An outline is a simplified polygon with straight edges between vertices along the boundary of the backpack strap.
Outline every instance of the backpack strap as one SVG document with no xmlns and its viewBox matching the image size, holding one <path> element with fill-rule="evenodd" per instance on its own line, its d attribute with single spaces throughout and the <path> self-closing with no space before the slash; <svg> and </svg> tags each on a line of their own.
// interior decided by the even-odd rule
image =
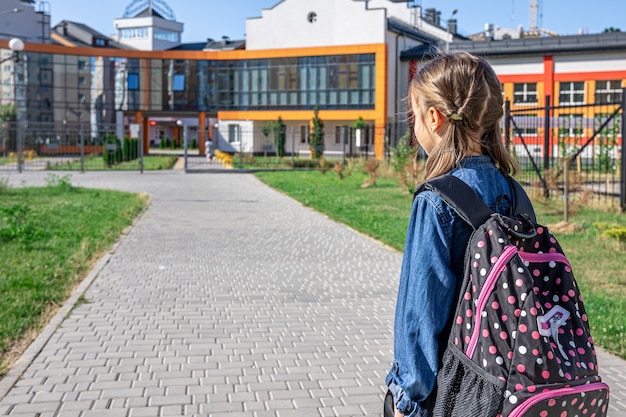
<svg viewBox="0 0 626 417">
<path fill-rule="evenodd" d="M 514 207 L 513 214 L 521 216 L 527 216 L 534 223 L 536 223 L 536 216 L 531 202 L 527 194 L 523 188 L 516 180 L 509 176 L 506 176 L 510 186 L 514 203 Z"/>
<path fill-rule="evenodd" d="M 475 230 L 488 219 L 494 213 L 474 191 L 471 187 L 457 177 L 449 174 L 446 174 L 430 180 L 422 184 L 415 193 L 414 196 L 425 190 L 433 191 L 441 197 L 444 202 L 448 205 L 465 221 Z M 526 193 L 519 183 L 507 175 L 507 179 L 510 185 L 512 196 L 512 203 L 513 208 L 512 212 L 516 215 L 527 216 L 532 222 L 536 222 L 535 215 L 531 202 Z"/>
<path fill-rule="evenodd" d="M 462 218 L 471 226 L 476 229 L 488 219 L 493 212 L 472 189 L 472 188 L 461 180 L 449 174 L 446 174 L 430 180 L 422 184 L 419 189 L 415 192 L 415 196 L 425 190 L 433 191 L 441 197 L 444 202 L 448 205 Z"/>
</svg>

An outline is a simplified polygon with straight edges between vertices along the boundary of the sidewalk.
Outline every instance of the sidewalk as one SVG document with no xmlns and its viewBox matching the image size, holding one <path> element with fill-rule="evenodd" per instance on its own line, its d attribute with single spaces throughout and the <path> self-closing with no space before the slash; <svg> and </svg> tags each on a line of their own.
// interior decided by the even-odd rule
<svg viewBox="0 0 626 417">
<path fill-rule="evenodd" d="M 260 183 L 250 174 L 185 174 L 180 171 L 72 173 L 71 182 L 75 185 L 149 193 L 153 197 L 149 209 L 123 239 L 100 261 L 69 302 L 0 384 L 0 414 L 16 417 L 179 416 L 307 417 L 381 416 L 384 380 L 392 359 L 392 325 L 401 254 L 324 217 Z M 599 351 L 599 363 L 612 392 L 609 417 L 626 417 L 626 362 Z M 9 176 L 12 185 L 45 185 L 46 172 L 27 172 Z M 86 302 L 74 303 L 82 293 Z"/>
</svg>

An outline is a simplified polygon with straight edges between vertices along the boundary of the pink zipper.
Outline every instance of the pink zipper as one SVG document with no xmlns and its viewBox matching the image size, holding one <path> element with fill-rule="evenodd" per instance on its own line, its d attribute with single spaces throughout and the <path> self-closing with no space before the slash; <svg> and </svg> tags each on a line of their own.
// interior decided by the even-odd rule
<svg viewBox="0 0 626 417">
<path fill-rule="evenodd" d="M 554 398 L 566 395 L 569 395 L 592 391 L 609 391 L 609 388 L 607 384 L 600 382 L 595 382 L 597 383 L 586 384 L 575 387 L 560 388 L 535 395 L 527 400 L 512 411 L 509 415 L 509 417 L 516 417 L 523 416 L 530 408 L 538 403 L 547 399 Z"/>
<path fill-rule="evenodd" d="M 482 314 L 488 299 L 500 275 L 505 268 L 510 259 L 514 257 L 517 252 L 517 248 L 511 244 L 510 246 L 506 247 L 502 254 L 495 263 L 478 297 L 475 318 L 474 329 L 466 351 L 466 356 L 471 359 L 476 348 L 479 336 L 481 326 Z"/>
<path fill-rule="evenodd" d="M 538 263 L 554 261 L 566 264 L 567 266 L 571 268 L 571 265 L 567 259 L 564 254 L 558 253 L 537 253 L 519 252 L 520 257 L 525 261 L 533 263 Z"/>
</svg>

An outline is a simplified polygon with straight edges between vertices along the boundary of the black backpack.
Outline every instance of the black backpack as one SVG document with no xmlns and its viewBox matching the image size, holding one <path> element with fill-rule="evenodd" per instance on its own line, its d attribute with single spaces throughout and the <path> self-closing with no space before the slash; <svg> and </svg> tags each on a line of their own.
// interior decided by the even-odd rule
<svg viewBox="0 0 626 417">
<path fill-rule="evenodd" d="M 530 200 L 520 185 L 509 177 L 513 196 L 513 215 L 505 216 L 492 212 L 470 187 L 456 177 L 445 175 L 426 182 L 417 192 L 430 190 L 436 193 L 474 229 L 466 249 L 463 281 L 460 291 L 455 314 L 451 316 L 450 333 L 445 348 L 435 390 L 424 403 L 433 417 L 448 416 L 486 417 L 490 416 L 587 417 L 605 417 L 608 409 L 609 388 L 599 377 L 594 347 L 583 302 L 570 265 L 559 244 L 546 227 L 537 224 Z"/>
</svg>

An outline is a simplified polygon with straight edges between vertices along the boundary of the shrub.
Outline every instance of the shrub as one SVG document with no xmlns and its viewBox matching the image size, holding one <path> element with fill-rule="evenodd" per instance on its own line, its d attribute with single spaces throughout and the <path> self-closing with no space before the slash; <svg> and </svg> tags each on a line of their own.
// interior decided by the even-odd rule
<svg viewBox="0 0 626 417">
<path fill-rule="evenodd" d="M 37 239 L 41 232 L 33 225 L 34 214 L 28 206 L 21 204 L 13 204 L 5 207 L 0 206 L 0 241 L 8 242 L 9 241 L 17 241 L 25 243 L 29 243 Z"/>
<path fill-rule="evenodd" d="M 286 126 L 283 121 L 280 115 L 276 122 L 272 122 L 271 127 L 274 132 L 274 139 L 277 155 L 282 158 L 285 154 L 286 132 Z M 265 129 L 263 132 L 265 133 Z"/>
<path fill-rule="evenodd" d="M 319 109 L 315 106 L 314 112 L 314 116 L 312 120 L 312 129 L 310 135 L 310 141 L 309 141 L 313 158 L 318 159 L 323 155 L 325 147 L 324 134 L 324 125 L 323 121 L 319 117 Z"/>
</svg>

